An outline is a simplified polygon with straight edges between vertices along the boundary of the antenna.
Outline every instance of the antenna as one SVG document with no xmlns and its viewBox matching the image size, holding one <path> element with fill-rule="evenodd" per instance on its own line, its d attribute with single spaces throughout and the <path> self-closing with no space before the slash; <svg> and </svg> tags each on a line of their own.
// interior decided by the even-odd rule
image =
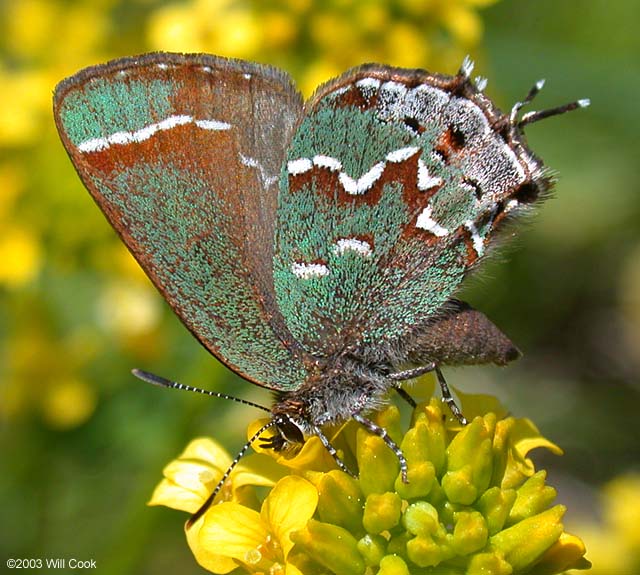
<svg viewBox="0 0 640 575">
<path fill-rule="evenodd" d="M 164 378 L 155 374 L 139 369 L 133 369 L 132 374 L 139 379 L 148 383 L 166 388 L 182 390 L 198 393 L 209 396 L 233 401 L 259 409 L 266 412 L 270 413 L 270 409 L 256 403 L 219 392 L 212 391 L 194 387 Z"/>
<path fill-rule="evenodd" d="M 222 476 L 215 488 L 203 504 L 191 517 L 187 522 L 187 527 L 192 526 L 209 508 L 212 504 L 215 498 L 220 491 L 233 470 L 239 462 L 253 442 L 255 442 L 265 430 L 266 430 L 279 424 L 279 419 L 273 419 L 264 425 L 245 443 Z"/>
<path fill-rule="evenodd" d="M 176 382 L 146 371 L 138 369 L 133 369 L 132 374 L 139 379 L 148 383 L 166 388 L 189 391 L 213 397 L 230 400 L 259 409 L 266 412 L 271 413 L 270 409 L 256 403 L 222 393 L 203 389 Z M 251 445 L 261 436 L 264 431 L 281 423 L 281 418 L 277 417 L 264 425 L 245 443 L 224 473 L 213 491 L 202 505 L 191 517 L 186 524 L 189 527 L 194 524 L 209 508 L 220 491 L 233 470 Z"/>
</svg>

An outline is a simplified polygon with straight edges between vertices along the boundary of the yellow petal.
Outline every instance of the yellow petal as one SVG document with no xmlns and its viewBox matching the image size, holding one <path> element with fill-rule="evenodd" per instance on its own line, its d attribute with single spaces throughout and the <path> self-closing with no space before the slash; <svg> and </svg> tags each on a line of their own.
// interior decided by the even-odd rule
<svg viewBox="0 0 640 575">
<path fill-rule="evenodd" d="M 542 436 L 536 426 L 528 418 L 516 419 L 511 417 L 498 422 L 494 439 L 494 451 L 497 455 L 496 466 L 499 470 L 498 475 L 502 475 L 501 487 L 506 489 L 516 487 L 521 484 L 524 479 L 531 476 L 535 473 L 535 467 L 532 461 L 525 456 L 534 448 L 543 447 L 548 449 L 557 455 L 562 455 L 562 451 L 559 447 Z"/>
<path fill-rule="evenodd" d="M 543 437 L 540 433 L 538 429 L 532 421 L 526 418 L 518 418 L 511 432 L 511 438 L 514 445 L 519 454 L 524 458 L 530 450 L 539 447 L 544 447 L 548 449 L 553 453 L 557 455 L 562 455 L 563 451 L 560 447 Z"/>
<path fill-rule="evenodd" d="M 222 447 L 210 439 L 206 438 L 197 438 L 190 443 L 179 457 L 167 465 L 163 471 L 164 479 L 155 489 L 151 499 L 148 505 L 164 505 L 172 508 L 195 513 L 206 500 L 217 483 L 231 463 L 231 458 Z"/>
<path fill-rule="evenodd" d="M 318 494 L 316 489 L 311 483 L 300 477 L 294 476 L 287 476 L 278 482 L 265 501 L 263 505 L 261 514 L 263 521 L 269 525 L 271 532 L 275 535 L 283 549 L 285 558 L 293 546 L 289 533 L 303 528 L 314 514 L 318 501 Z"/>
<path fill-rule="evenodd" d="M 493 396 L 485 394 L 479 394 L 465 393 L 454 387 L 455 394 L 460 401 L 462 411 L 467 420 L 471 421 L 477 416 L 483 416 L 488 413 L 492 412 L 496 415 L 497 419 L 501 419 L 507 416 L 508 410 L 501 403 L 499 399 Z"/>
<path fill-rule="evenodd" d="M 262 521 L 258 512 L 234 502 L 224 502 L 210 508 L 203 517 L 203 523 L 198 534 L 198 545 L 210 551 L 245 562 L 248 554 L 253 554 L 267 542 L 269 534 L 266 523 Z"/>
<path fill-rule="evenodd" d="M 271 457 L 265 454 L 259 453 L 244 457 L 237 466 L 234 473 L 233 486 L 234 490 L 244 485 L 251 485 L 272 487 L 274 485 L 290 471 L 287 468 L 279 464 Z"/>
<path fill-rule="evenodd" d="M 223 447 L 212 439 L 204 437 L 200 437 L 191 441 L 179 457 L 179 459 L 192 459 L 201 461 L 209 464 L 217 469 L 226 470 L 231 463 L 232 459 Z"/>
<path fill-rule="evenodd" d="M 202 494 L 191 491 L 167 479 L 163 479 L 156 487 L 147 505 L 152 506 L 165 506 L 174 509 L 191 513 L 195 513 L 205 501 Z"/>
<path fill-rule="evenodd" d="M 417 403 L 429 402 L 434 395 L 436 386 L 436 379 L 434 373 L 428 373 L 412 381 L 410 385 L 408 384 L 404 386 L 405 390 L 410 394 Z"/>
<path fill-rule="evenodd" d="M 214 573 L 221 574 L 226 574 L 238 567 L 238 563 L 230 557 L 214 553 L 208 548 L 200 544 L 199 533 L 204 523 L 204 517 L 200 517 L 191 527 L 188 523 L 185 526 L 185 530 L 188 544 L 198 563 L 206 569 Z"/>
<path fill-rule="evenodd" d="M 254 450 L 259 453 L 263 453 L 276 458 L 277 463 L 291 469 L 310 471 L 328 471 L 336 468 L 336 463 L 321 442 L 317 436 L 311 436 L 305 442 L 293 456 L 290 452 L 285 452 L 279 453 L 272 450 L 261 447 L 260 442 L 256 441 L 253 445 Z M 252 422 L 249 426 L 247 432 L 248 438 L 252 437 L 259 429 L 269 421 L 268 419 L 262 419 Z M 263 438 L 268 438 L 274 435 L 273 429 L 265 431 Z"/>
</svg>

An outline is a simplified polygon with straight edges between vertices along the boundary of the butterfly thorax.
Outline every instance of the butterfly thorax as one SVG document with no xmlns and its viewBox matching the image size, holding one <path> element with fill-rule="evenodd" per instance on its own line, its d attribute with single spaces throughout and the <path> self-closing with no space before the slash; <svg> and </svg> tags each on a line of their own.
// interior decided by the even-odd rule
<svg viewBox="0 0 640 575">
<path fill-rule="evenodd" d="M 325 425 L 342 423 L 357 414 L 363 414 L 381 408 L 386 402 L 388 393 L 394 383 L 386 375 L 387 369 L 381 366 L 372 367 L 352 357 L 339 357 L 325 365 L 307 378 L 298 389 L 280 394 L 277 401 L 272 408 L 272 417 L 276 420 L 282 420 L 283 424 L 278 423 L 278 427 L 287 442 L 301 442 L 309 436 L 318 434 L 319 429 Z M 299 430 L 298 434 L 290 429 L 291 423 Z"/>
</svg>

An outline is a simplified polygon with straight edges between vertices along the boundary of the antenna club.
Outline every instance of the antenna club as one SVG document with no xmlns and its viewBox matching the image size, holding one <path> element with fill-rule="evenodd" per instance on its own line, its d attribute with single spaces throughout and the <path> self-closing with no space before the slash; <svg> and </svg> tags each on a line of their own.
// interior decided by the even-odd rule
<svg viewBox="0 0 640 575">
<path fill-rule="evenodd" d="M 160 386 L 165 387 L 174 387 L 175 383 L 169 380 L 162 377 L 140 369 L 135 368 L 130 371 L 135 377 L 141 380 L 151 384 Z"/>
</svg>

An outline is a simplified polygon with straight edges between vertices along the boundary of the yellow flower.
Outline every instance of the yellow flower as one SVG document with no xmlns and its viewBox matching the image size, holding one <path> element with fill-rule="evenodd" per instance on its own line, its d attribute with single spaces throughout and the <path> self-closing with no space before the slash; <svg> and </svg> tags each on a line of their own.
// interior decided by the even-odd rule
<svg viewBox="0 0 640 575">
<path fill-rule="evenodd" d="M 52 426 L 59 429 L 71 429 L 87 421 L 94 411 L 97 403 L 97 399 L 95 389 L 84 381 L 76 378 L 67 377 L 52 381 L 47 393 L 43 396 L 42 408 L 43 414 L 48 423 Z"/>
<path fill-rule="evenodd" d="M 245 457 L 235 468 L 218 497 L 224 501 L 226 506 L 217 505 L 192 525 L 186 524 L 185 529 L 188 543 L 199 563 L 214 573 L 226 573 L 236 568 L 238 564 L 231 552 L 226 552 L 217 544 L 212 546 L 200 542 L 200 532 L 211 520 L 213 525 L 222 520 L 219 511 L 211 512 L 220 507 L 233 518 L 240 517 L 244 510 L 250 510 L 258 504 L 256 496 L 252 489 L 253 485 L 273 487 L 279 479 L 285 475 L 285 470 L 276 465 L 272 458 L 259 454 Z M 167 465 L 163 471 L 164 478 L 156 488 L 148 504 L 152 506 L 162 505 L 193 514 L 203 505 L 232 462 L 231 457 L 219 444 L 208 438 L 198 438 L 191 441 L 179 457 Z"/>
<path fill-rule="evenodd" d="M 191 441 L 180 456 L 165 467 L 163 471 L 164 478 L 154 491 L 148 505 L 162 505 L 194 514 L 206 500 L 232 462 L 231 457 L 219 444 L 209 438 L 198 438 Z M 265 486 L 272 487 L 287 471 L 281 468 L 270 457 L 260 454 L 254 454 L 246 457 L 237 465 L 219 496 L 219 499 L 239 501 L 245 503 L 251 500 L 251 496 L 243 491 L 244 486 Z"/>
<path fill-rule="evenodd" d="M 14 227 L 6 227 L 0 234 L 0 283 L 10 287 L 18 288 L 34 280 L 41 267 L 41 251 L 38 242 L 33 233 L 25 229 Z"/>
<path fill-rule="evenodd" d="M 458 42 L 466 46 L 472 46 L 478 43 L 482 34 L 482 23 L 480 18 L 476 11 L 468 8 L 462 4 L 452 3 L 443 12 L 442 16 L 443 20 L 443 24 L 456 38 Z"/>
<path fill-rule="evenodd" d="M 246 458 L 236 467 L 219 497 L 225 501 L 212 507 L 191 526 L 188 522 L 185 527 L 188 542 L 198 562 L 213 573 L 226 573 L 243 564 L 252 572 L 262 569 L 275 573 L 282 567 L 282 573 L 297 573 L 294 567 L 287 565 L 287 559 L 293 545 L 290 536 L 292 531 L 304 527 L 315 511 L 318 495 L 313 485 L 301 478 L 293 476 L 283 477 L 285 470 L 278 468 L 268 456 L 257 454 Z M 193 513 L 199 509 L 231 463 L 231 458 L 221 447 L 210 439 L 200 438 L 192 441 L 181 455 L 164 469 L 165 477 L 155 490 L 148 505 L 163 505 Z M 253 508 L 258 505 L 253 490 L 245 488 L 258 485 L 274 487 L 262 504 L 260 513 Z"/>
<path fill-rule="evenodd" d="M 141 334 L 148 333 L 158 325 L 161 315 L 161 305 L 149 285 L 139 285 L 134 282 L 120 282 L 113 282 L 104 289 L 102 296 L 97 304 L 99 321 L 107 329 L 115 332 L 120 336 L 135 336 Z"/>
<path fill-rule="evenodd" d="M 618 476 L 605 485 L 602 491 L 602 523 L 596 523 L 592 521 L 581 523 L 580 528 L 589 547 L 589 556 L 594 565 L 591 574 L 599 575 L 640 573 L 640 533 L 638 529 L 640 522 L 640 473 L 632 472 Z"/>
<path fill-rule="evenodd" d="M 191 527 L 187 527 L 188 538 L 193 552 L 201 565 L 215 573 L 229 572 L 220 570 L 221 561 L 211 559 L 210 552 L 215 549 L 217 554 L 233 561 L 235 566 L 243 566 L 251 573 L 279 573 L 293 575 L 303 573 L 287 560 L 294 545 L 291 537 L 293 533 L 305 527 L 315 512 L 319 495 L 311 483 L 300 477 L 286 476 L 277 483 L 263 502 L 260 512 L 235 502 L 226 502 L 213 506 Z"/>
<path fill-rule="evenodd" d="M 434 568 L 446 574 L 547 575 L 587 567 L 584 544 L 576 537 L 565 532 L 561 520 L 566 508 L 553 504 L 557 492 L 545 484 L 545 471 L 536 471 L 527 453 L 540 446 L 558 453 L 560 449 L 544 438 L 530 421 L 511 417 L 501 419 L 493 411 L 477 415 L 465 428 L 452 420 L 446 422 L 440 402 L 433 399 L 415 408 L 410 427 L 404 432 L 399 410 L 392 406 L 376 414 L 375 419 L 401 448 L 408 462 L 408 485 L 400 477 L 398 459 L 381 438 L 350 422 L 333 432 L 332 443 L 348 467 L 359 470 L 357 479 L 339 470 L 318 439 L 312 437 L 296 453 L 278 454 L 257 447 L 255 475 L 243 481 L 235 470 L 221 497 L 225 502 L 211 507 L 187 532 L 188 541 L 199 563 L 214 573 L 225 573 L 238 565 L 250 573 L 315 573 L 401 575 Z M 266 466 L 267 452 L 284 477 L 278 481 L 257 512 L 259 503 L 246 496 L 240 501 L 241 484 L 253 493 L 263 471 L 273 477 L 274 469 Z M 216 459 L 216 471 L 208 482 L 196 481 L 198 489 L 191 488 L 191 504 L 179 507 L 193 513 L 209 493 L 229 462 L 228 456 L 208 454 Z M 503 409 L 490 397 L 463 395 L 463 410 L 470 415 L 492 404 L 500 415 Z M 172 498 L 180 500 L 178 489 L 190 482 L 174 481 Z M 262 423 L 255 421 L 249 435 Z M 262 476 L 263 484 L 274 484 Z"/>
<path fill-rule="evenodd" d="M 151 15 L 148 27 L 148 40 L 153 49 L 189 52 L 209 52 L 229 57 L 251 58 L 256 56 L 261 48 L 263 28 L 255 12 L 227 0 L 203 0 L 198 2 L 171 4 L 160 8 Z"/>
</svg>

